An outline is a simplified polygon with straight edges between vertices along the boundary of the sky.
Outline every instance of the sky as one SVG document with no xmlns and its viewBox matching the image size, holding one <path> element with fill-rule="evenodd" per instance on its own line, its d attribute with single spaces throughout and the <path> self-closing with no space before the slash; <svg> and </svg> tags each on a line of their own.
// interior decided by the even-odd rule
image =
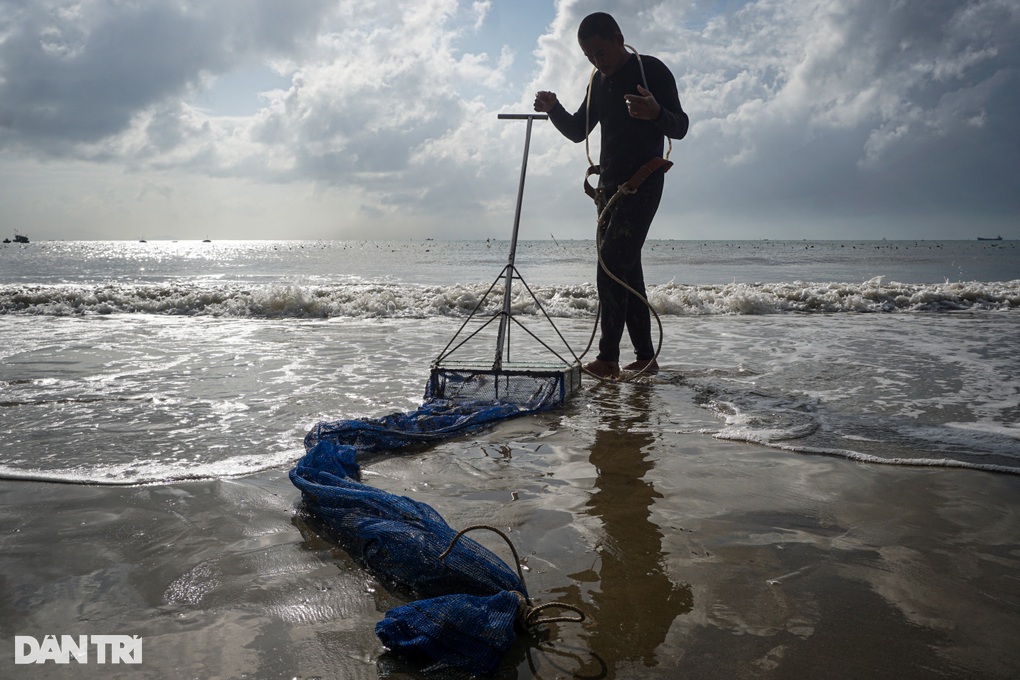
<svg viewBox="0 0 1020 680">
<path fill-rule="evenodd" d="M 1013 0 L 619 0 L 613 1 L 455 0 L 0 0 L 0 234 L 46 239 L 507 239 L 511 236 L 527 123 L 497 119 L 499 113 L 530 113 L 536 90 L 553 90 L 571 112 L 580 105 L 591 69 L 576 43 L 576 25 L 590 11 L 608 11 L 618 19 L 628 44 L 667 63 L 692 124 L 687 138 L 673 143 L 665 194 L 649 237 L 684 239 L 875 239 L 1020 238 L 1020 4 Z M 531 141 L 519 235 L 523 239 L 593 239 L 596 210 L 584 193 L 585 147 L 566 140 L 546 121 L 536 121 Z"/>
</svg>

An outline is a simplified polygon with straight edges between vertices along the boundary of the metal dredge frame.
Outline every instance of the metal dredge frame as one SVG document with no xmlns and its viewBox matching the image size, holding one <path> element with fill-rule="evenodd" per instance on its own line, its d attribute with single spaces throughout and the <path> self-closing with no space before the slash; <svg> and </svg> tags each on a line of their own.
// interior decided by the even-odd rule
<svg viewBox="0 0 1020 680">
<path fill-rule="evenodd" d="M 549 119 L 547 114 L 498 114 L 500 120 L 527 120 L 527 125 L 510 251 L 507 264 L 493 282 L 464 322 L 432 364 L 428 394 L 435 398 L 457 398 L 447 393 L 447 383 L 461 384 L 478 376 L 493 376 L 500 379 L 492 380 L 493 400 L 498 401 L 513 397 L 514 378 L 520 377 L 526 383 L 536 378 L 544 378 L 557 381 L 559 404 L 580 387 L 580 362 L 518 270 L 515 263 L 525 180 L 533 121 Z M 511 308 L 513 280 L 519 280 L 573 359 L 568 360 L 513 316 Z M 560 364 L 553 366 L 530 363 L 515 363 L 511 361 L 510 330 L 511 321 L 519 327 L 559 360 Z M 499 318 L 499 322 L 494 359 L 491 366 L 478 361 L 470 362 L 451 361 L 450 356 Z M 483 324 L 458 343 L 456 342 L 501 280 L 504 281 L 502 309 L 494 314 Z"/>
</svg>

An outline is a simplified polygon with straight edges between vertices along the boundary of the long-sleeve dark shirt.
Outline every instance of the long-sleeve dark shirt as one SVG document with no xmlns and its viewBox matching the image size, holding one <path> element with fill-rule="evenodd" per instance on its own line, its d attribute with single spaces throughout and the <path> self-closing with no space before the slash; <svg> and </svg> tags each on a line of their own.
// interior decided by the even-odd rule
<svg viewBox="0 0 1020 680">
<path fill-rule="evenodd" d="M 655 57 L 642 55 L 640 62 L 633 54 L 616 73 L 607 78 L 597 71 L 591 83 L 591 112 L 586 114 L 588 103 L 587 97 L 575 114 L 569 114 L 559 102 L 549 113 L 551 122 L 565 136 L 575 142 L 582 142 L 597 123 L 601 125 L 600 186 L 614 187 L 628 180 L 640 167 L 653 158 L 663 156 L 664 136 L 681 140 L 687 133 L 689 120 L 680 103 L 675 80 L 668 67 Z M 635 119 L 629 115 L 624 96 L 630 94 L 639 95 L 638 84 L 644 85 L 641 72 L 642 64 L 647 81 L 646 88 L 653 94 L 661 109 L 659 117 L 653 121 Z"/>
</svg>

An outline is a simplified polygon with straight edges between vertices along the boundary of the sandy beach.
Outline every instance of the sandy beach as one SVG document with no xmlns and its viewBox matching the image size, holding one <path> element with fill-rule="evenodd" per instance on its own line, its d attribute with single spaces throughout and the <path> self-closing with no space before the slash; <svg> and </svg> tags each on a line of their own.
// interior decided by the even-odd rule
<svg viewBox="0 0 1020 680">
<path fill-rule="evenodd" d="M 487 523 L 509 533 L 521 555 L 528 589 L 537 604 L 562 601 L 585 610 L 588 620 L 518 637 L 495 676 L 504 679 L 1013 679 L 1020 670 L 1020 449 L 1018 445 L 1017 278 L 1014 245 L 924 244 L 659 242 L 649 245 L 652 297 L 663 317 L 662 373 L 644 383 L 585 386 L 563 407 L 401 455 L 391 451 L 361 460 L 364 484 L 430 504 L 455 528 Z M 433 678 L 387 654 L 373 630 L 386 611 L 415 598 L 393 590 L 327 539 L 288 478 L 308 430 L 321 420 L 375 417 L 418 407 L 432 361 L 487 287 L 477 279 L 504 255 L 485 243 L 448 243 L 432 252 L 437 243 L 323 243 L 139 244 L 77 242 L 6 252 L 10 271 L 0 289 L 0 461 L 0 679 L 73 678 L 232 679 Z M 593 328 L 590 243 L 534 244 L 522 250 L 536 264 L 543 302 L 573 348 L 582 349 Z M 91 642 L 87 662 L 16 664 L 25 650 L 66 636 Z M 99 663 L 97 646 L 110 635 L 140 643 L 141 663 Z M 509 550 L 493 535 L 473 536 L 510 562 Z M 522 321 L 538 326 L 537 311 L 518 300 Z"/>
<path fill-rule="evenodd" d="M 583 429 L 581 407 L 512 421 L 486 432 L 404 457 L 380 456 L 364 464 L 365 482 L 434 505 L 454 528 L 482 522 L 509 530 L 526 566 L 527 583 L 536 602 L 565 601 L 585 609 L 587 623 L 550 625 L 543 636 L 521 636 L 496 677 L 513 678 L 1012 678 L 1020 671 L 1020 570 L 1020 477 L 972 471 L 872 465 L 789 453 L 704 436 L 657 431 L 639 414 L 656 399 L 647 386 L 621 386 L 593 395 L 582 407 L 601 411 L 600 430 Z M 2 678 L 413 678 L 422 674 L 387 655 L 372 631 L 385 610 L 406 601 L 317 534 L 283 468 L 241 478 L 120 488 L 14 482 L 0 485 L 0 623 L 5 649 L 0 658 Z M 125 634 L 142 636 L 145 660 L 139 665 L 15 665 L 14 636 Z M 497 553 L 508 554 L 496 541 L 478 537 Z"/>
</svg>

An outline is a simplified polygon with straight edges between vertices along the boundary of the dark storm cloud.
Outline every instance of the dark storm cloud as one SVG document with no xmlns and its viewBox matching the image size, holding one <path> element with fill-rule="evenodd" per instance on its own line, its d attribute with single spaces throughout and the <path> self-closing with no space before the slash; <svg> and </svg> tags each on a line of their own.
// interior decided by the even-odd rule
<svg viewBox="0 0 1020 680">
<path fill-rule="evenodd" d="M 876 55 L 875 79 L 890 74 L 894 83 L 902 83 L 903 99 L 900 115 L 887 118 L 869 137 L 863 166 L 867 189 L 874 204 L 888 206 L 928 205 L 934 212 L 954 208 L 973 216 L 988 214 L 1016 215 L 1020 210 L 1020 173 L 1015 172 L 1015 155 L 1020 149 L 1020 131 L 1014 118 L 1020 104 L 1020 42 L 1015 39 L 1020 26 L 1020 10 L 1015 3 L 985 2 L 916 1 L 891 5 L 888 12 L 858 23 L 850 38 L 883 48 Z"/>
<path fill-rule="evenodd" d="M 686 45 L 671 54 L 682 69 L 683 94 L 695 122 L 681 153 L 689 151 L 689 206 L 706 210 L 723 203 L 750 216 L 799 211 L 822 222 L 827 218 L 879 215 L 894 221 L 907 213 L 919 218 L 946 213 L 1006 217 L 1020 210 L 1020 174 L 1009 170 L 1020 147 L 1020 131 L 1013 121 L 1020 99 L 1020 7 L 998 0 L 832 0 L 809 3 L 755 3 L 686 36 Z"/>
</svg>

